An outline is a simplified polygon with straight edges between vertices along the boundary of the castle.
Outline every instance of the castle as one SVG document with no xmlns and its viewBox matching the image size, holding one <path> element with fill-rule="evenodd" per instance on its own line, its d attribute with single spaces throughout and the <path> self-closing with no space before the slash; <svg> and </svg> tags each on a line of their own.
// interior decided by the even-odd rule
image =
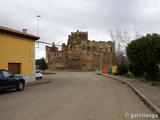
<svg viewBox="0 0 160 120">
<path fill-rule="evenodd" d="M 101 68 L 101 69 L 106 66 L 110 66 L 114 64 L 114 54 L 115 52 L 114 43 L 110 41 L 106 42 L 100 41 L 100 42 L 88 40 L 88 32 L 83 32 L 77 31 L 68 36 L 68 42 L 66 46 L 63 42 L 62 46 L 62 50 L 58 51 L 58 48 L 53 44 L 51 47 L 47 46 L 46 47 L 46 60 L 49 68 L 66 69 L 82 70 L 87 71 L 92 71 Z"/>
</svg>

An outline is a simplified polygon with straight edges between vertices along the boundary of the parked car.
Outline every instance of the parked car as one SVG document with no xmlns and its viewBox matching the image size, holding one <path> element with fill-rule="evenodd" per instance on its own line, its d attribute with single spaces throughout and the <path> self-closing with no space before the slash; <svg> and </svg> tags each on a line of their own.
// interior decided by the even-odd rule
<svg viewBox="0 0 160 120">
<path fill-rule="evenodd" d="M 103 70 L 99 69 L 96 71 L 97 75 L 102 75 L 102 71 Z"/>
<path fill-rule="evenodd" d="M 36 70 L 36 79 L 42 79 L 43 77 L 43 76 L 39 70 Z"/>
<path fill-rule="evenodd" d="M 24 80 L 23 76 L 17 76 L 6 70 L 2 69 L 0 69 L 0 90 L 4 90 L 9 89 L 16 88 L 17 91 L 23 91 L 25 86 L 25 78 Z"/>
</svg>

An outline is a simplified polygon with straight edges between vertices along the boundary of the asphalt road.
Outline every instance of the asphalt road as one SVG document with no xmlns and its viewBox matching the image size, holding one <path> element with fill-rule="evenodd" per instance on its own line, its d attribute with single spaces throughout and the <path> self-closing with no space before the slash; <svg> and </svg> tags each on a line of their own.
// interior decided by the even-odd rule
<svg viewBox="0 0 160 120">
<path fill-rule="evenodd" d="M 100 75 L 96 75 L 95 73 L 91 72 L 58 72 L 53 75 L 48 75 L 44 77 L 52 82 L 44 84 L 27 87 L 25 89 L 23 92 L 11 92 L 0 94 L 0 120 L 130 120 L 130 118 L 124 118 L 125 113 L 133 114 L 138 113 L 154 113 L 148 108 L 144 104 L 139 98 L 127 85 Z M 137 120 L 147 120 L 142 118 Z"/>
</svg>

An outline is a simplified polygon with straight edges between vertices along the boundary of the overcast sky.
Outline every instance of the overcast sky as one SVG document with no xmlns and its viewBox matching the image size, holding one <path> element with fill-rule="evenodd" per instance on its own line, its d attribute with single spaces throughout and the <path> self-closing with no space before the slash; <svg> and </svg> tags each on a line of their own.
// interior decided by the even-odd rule
<svg viewBox="0 0 160 120">
<path fill-rule="evenodd" d="M 37 35 L 37 15 L 41 15 L 41 18 L 39 18 L 39 29 L 41 41 L 51 42 L 49 43 L 55 42 L 56 44 L 67 43 L 67 36 L 72 32 L 76 31 L 77 29 L 81 31 L 89 31 L 89 40 L 103 41 L 107 41 L 111 40 L 110 35 L 110 30 L 115 31 L 116 29 L 129 31 L 127 32 L 133 35 L 135 32 L 135 30 L 139 32 L 144 35 L 147 33 L 159 33 L 160 29 L 160 0 L 0 0 L 0 22 L 1 26 L 9 27 L 15 29 L 20 30 L 24 28 L 28 29 L 28 32 L 32 34 Z M 36 49 L 36 58 L 40 58 L 45 56 L 45 49 L 44 45 L 40 45 L 40 47 Z"/>
</svg>

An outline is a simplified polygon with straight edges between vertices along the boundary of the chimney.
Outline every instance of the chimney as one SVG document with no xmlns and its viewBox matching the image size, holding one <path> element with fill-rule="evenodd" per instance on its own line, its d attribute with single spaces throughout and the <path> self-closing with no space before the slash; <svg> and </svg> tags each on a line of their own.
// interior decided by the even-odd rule
<svg viewBox="0 0 160 120">
<path fill-rule="evenodd" d="M 27 33 L 27 29 L 22 29 L 22 32 Z"/>
</svg>

